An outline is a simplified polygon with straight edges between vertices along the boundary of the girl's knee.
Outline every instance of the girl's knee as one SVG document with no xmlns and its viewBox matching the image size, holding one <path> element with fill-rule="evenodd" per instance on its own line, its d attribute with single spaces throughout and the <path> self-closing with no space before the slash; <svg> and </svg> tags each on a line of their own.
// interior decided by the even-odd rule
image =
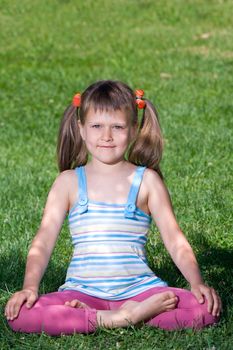
<svg viewBox="0 0 233 350">
<path fill-rule="evenodd" d="M 206 299 L 201 305 L 197 300 L 197 306 L 193 308 L 193 327 L 196 328 L 203 328 L 203 327 L 215 324 L 218 322 L 220 317 L 214 316 L 210 313 L 208 311 L 208 305 Z"/>
<path fill-rule="evenodd" d="M 178 297 L 178 302 L 177 307 L 181 310 L 181 314 L 184 315 L 185 322 L 190 326 L 194 328 L 202 328 L 208 325 L 216 324 L 219 320 L 219 317 L 216 317 L 209 313 L 208 310 L 207 300 L 204 301 L 204 303 L 200 304 L 197 299 L 191 291 L 184 289 L 175 288 L 171 288 Z"/>
<path fill-rule="evenodd" d="M 13 320 L 9 320 L 7 321 L 9 326 L 12 330 L 16 332 L 20 332 L 21 331 L 24 318 L 24 308 L 22 307 L 19 312 L 18 316 Z"/>
<path fill-rule="evenodd" d="M 9 319 L 8 323 L 11 329 L 16 332 L 26 332 L 24 333 L 36 332 L 36 325 L 40 319 L 40 312 L 35 312 L 34 307 L 30 309 L 26 308 L 26 307 L 27 306 L 23 305 L 20 310 L 18 315 L 15 319 L 11 321 Z"/>
<path fill-rule="evenodd" d="M 21 330 L 21 326 L 19 320 L 18 322 L 18 318 L 17 318 L 13 320 L 9 320 L 7 321 L 9 326 L 12 330 L 16 332 L 20 332 Z"/>
</svg>

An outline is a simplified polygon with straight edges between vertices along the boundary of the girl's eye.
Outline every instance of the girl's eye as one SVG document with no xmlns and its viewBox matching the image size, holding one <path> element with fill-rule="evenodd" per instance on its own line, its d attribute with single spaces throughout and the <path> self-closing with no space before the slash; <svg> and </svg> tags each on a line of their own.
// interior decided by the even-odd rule
<svg viewBox="0 0 233 350">
<path fill-rule="evenodd" d="M 118 130 L 124 129 L 124 127 L 120 125 L 115 125 L 114 128 Z"/>
</svg>

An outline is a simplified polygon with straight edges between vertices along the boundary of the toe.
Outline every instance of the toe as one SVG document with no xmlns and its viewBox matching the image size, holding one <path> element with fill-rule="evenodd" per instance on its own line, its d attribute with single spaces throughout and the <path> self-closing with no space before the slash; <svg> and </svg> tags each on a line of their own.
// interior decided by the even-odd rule
<svg viewBox="0 0 233 350">
<path fill-rule="evenodd" d="M 170 291 L 166 292 L 169 294 L 167 294 L 169 298 L 175 298 L 176 296 L 174 292 Z"/>
<path fill-rule="evenodd" d="M 76 299 L 75 299 L 71 301 L 70 304 L 72 307 L 78 307 L 79 305 L 79 301 Z"/>
</svg>

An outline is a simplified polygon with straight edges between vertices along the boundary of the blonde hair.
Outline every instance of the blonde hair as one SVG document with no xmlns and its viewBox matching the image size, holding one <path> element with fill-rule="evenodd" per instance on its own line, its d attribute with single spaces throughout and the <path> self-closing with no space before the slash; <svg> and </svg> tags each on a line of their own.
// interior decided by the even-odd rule
<svg viewBox="0 0 233 350">
<path fill-rule="evenodd" d="M 130 119 L 133 127 L 139 124 L 137 136 L 128 149 L 127 156 L 128 161 L 136 165 L 141 165 L 156 170 L 162 178 L 162 174 L 159 167 L 160 161 L 162 157 L 163 145 L 163 140 L 158 118 L 158 114 L 154 106 L 149 100 L 145 99 L 146 103 L 140 123 L 138 121 L 138 110 L 135 101 L 135 95 L 132 89 L 127 85 L 119 81 L 103 80 L 90 85 L 82 94 L 81 99 L 81 104 L 80 108 L 70 105 L 65 111 L 61 123 L 58 137 L 57 150 L 58 166 L 60 171 L 62 171 L 86 164 L 88 160 L 88 152 L 84 142 L 81 137 L 78 125 L 78 119 L 84 126 L 86 114 L 91 107 L 96 111 L 113 110 L 123 110 Z"/>
</svg>

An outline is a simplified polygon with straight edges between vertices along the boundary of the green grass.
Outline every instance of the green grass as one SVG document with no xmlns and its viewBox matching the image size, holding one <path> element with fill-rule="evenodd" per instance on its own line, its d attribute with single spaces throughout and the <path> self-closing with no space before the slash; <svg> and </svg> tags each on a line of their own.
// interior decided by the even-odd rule
<svg viewBox="0 0 233 350">
<path fill-rule="evenodd" d="M 233 5 L 231 1 L 217 0 L 202 1 L 186 0 L 136 0 L 89 0 L 81 1 L 69 0 L 1 1 L 0 20 L 1 41 L 0 46 L 0 109 L 0 138 L 1 142 L 0 175 L 0 275 L 0 349 L 216 349 L 231 349 L 233 340 L 233 285 L 232 188 L 232 122 L 233 50 L 232 19 Z M 76 91 L 81 91 L 93 81 L 106 78 L 123 80 L 134 88 L 144 88 L 147 97 L 154 101 L 158 108 L 166 143 L 162 167 L 180 225 L 192 244 L 206 282 L 218 290 L 223 299 L 224 311 L 219 325 L 199 331 L 185 330 L 177 332 L 167 332 L 147 327 L 139 329 L 133 328 L 108 331 L 102 329 L 91 335 L 78 335 L 54 338 L 44 335 L 15 334 L 8 327 L 3 315 L 4 305 L 12 293 L 21 288 L 28 247 L 39 224 L 47 193 L 57 173 L 55 153 L 57 130 L 62 113 Z M 51 261 L 41 285 L 41 292 L 55 291 L 63 281 L 72 249 L 67 228 L 65 223 Z M 186 287 L 186 283 L 165 252 L 157 232 L 152 229 L 148 245 L 149 261 L 157 273 L 172 285 Z"/>
</svg>

